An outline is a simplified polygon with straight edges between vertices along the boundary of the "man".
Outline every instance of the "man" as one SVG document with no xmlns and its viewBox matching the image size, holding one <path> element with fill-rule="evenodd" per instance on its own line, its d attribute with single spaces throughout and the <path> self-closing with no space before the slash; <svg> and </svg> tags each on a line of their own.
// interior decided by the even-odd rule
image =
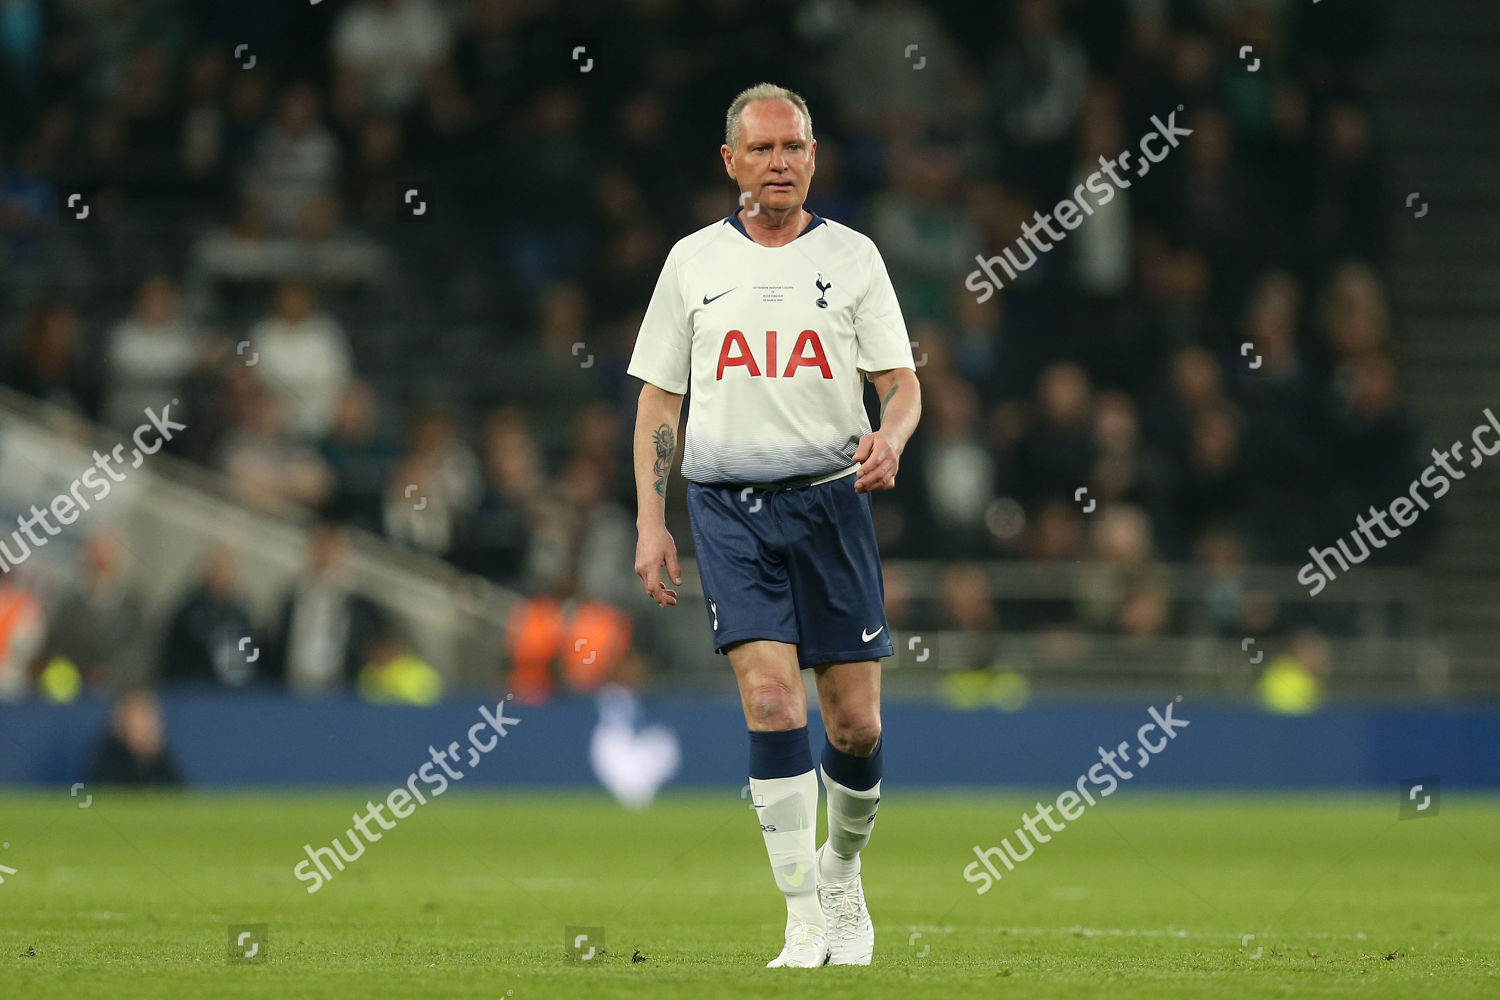
<svg viewBox="0 0 1500 1000">
<path fill-rule="evenodd" d="M 95 784 L 133 786 L 180 787 L 184 781 L 165 740 L 162 710 L 156 695 L 147 688 L 131 688 L 121 694 L 112 707 L 109 729 L 96 746 L 89 780 Z"/>
<path fill-rule="evenodd" d="M 741 192 L 739 212 L 678 242 L 668 256 L 642 324 L 628 373 L 643 380 L 633 446 L 639 507 L 636 571 L 658 606 L 676 605 L 676 593 L 661 582 L 661 568 L 682 583 L 675 543 L 664 523 L 664 497 L 676 447 L 681 401 L 691 384 L 693 399 L 683 458 L 689 514 L 716 652 L 726 653 L 737 679 L 750 739 L 750 783 L 770 862 L 788 908 L 784 948 L 770 968 L 870 963 L 875 936 L 861 886 L 859 853 L 869 838 L 881 792 L 880 658 L 892 655 L 868 492 L 893 488 L 901 453 L 920 416 L 920 396 L 903 318 L 881 257 L 869 238 L 803 209 L 815 165 L 816 144 L 806 103 L 795 92 L 763 83 L 736 96 L 727 113 L 723 162 Z M 826 738 L 821 763 L 828 800 L 828 841 L 815 852 L 818 785 L 806 732 L 806 695 L 799 669 L 814 669 Z M 864 381 L 873 382 L 880 400 L 880 430 L 872 432 L 863 405 Z"/>
<path fill-rule="evenodd" d="M 114 689 L 141 682 L 147 671 L 147 652 L 142 626 L 146 614 L 141 598 L 130 585 L 121 544 L 116 534 L 102 528 L 91 531 L 83 541 L 76 584 L 66 594 L 54 615 L 49 632 L 46 658 L 51 665 L 63 661 L 76 669 L 86 687 L 99 690 Z"/>
<path fill-rule="evenodd" d="M 355 593 L 350 585 L 346 558 L 348 542 L 342 525 L 322 521 L 311 528 L 307 541 L 307 567 L 296 579 L 284 599 L 280 615 L 279 643 L 271 658 L 269 677 L 283 681 L 290 691 L 300 696 L 336 696 L 350 689 L 368 661 L 371 645 L 388 631 L 384 615 L 373 602 Z"/>
<path fill-rule="evenodd" d="M 167 685 L 213 683 L 235 688 L 265 679 L 266 662 L 260 655 L 261 642 L 243 598 L 234 557 L 226 548 L 210 552 L 199 580 L 172 615 L 162 651 L 161 678 Z"/>
</svg>

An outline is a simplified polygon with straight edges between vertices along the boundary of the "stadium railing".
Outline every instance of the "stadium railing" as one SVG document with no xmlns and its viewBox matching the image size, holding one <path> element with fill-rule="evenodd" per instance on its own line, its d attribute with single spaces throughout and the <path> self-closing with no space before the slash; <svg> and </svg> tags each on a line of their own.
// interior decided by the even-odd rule
<svg viewBox="0 0 1500 1000">
<path fill-rule="evenodd" d="M 79 550 L 90 529 L 111 529 L 127 556 L 127 579 L 145 603 L 149 631 L 159 630 L 212 551 L 226 551 L 236 563 L 244 601 L 257 623 L 274 621 L 283 598 L 304 566 L 310 512 L 291 505 L 254 510 L 230 496 L 222 476 L 164 453 L 148 456 L 84 517 L 35 550 L 23 565 L 29 579 L 50 596 L 66 589 L 75 579 Z M 366 532 L 351 530 L 348 570 L 352 589 L 389 610 L 414 648 L 451 683 L 482 685 L 494 679 L 507 612 L 518 595 L 458 571 L 442 561 L 406 550 Z M 129 435 L 95 426 L 62 409 L 0 388 L 0 515 L 7 539 L 17 513 L 48 504 L 94 463 L 93 449 L 106 452 L 122 442 L 130 454 Z"/>
</svg>

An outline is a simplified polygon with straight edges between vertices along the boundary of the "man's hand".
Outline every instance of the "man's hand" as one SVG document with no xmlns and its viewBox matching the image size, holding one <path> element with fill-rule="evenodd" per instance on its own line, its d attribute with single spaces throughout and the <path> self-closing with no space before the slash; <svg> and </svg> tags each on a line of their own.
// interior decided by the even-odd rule
<svg viewBox="0 0 1500 1000">
<path fill-rule="evenodd" d="M 642 581 L 648 595 L 662 608 L 677 604 L 677 593 L 662 583 L 660 574 L 661 568 L 665 566 L 674 584 L 681 585 L 682 580 L 675 542 L 665 524 L 639 529 L 635 563 L 635 571 Z"/>
<path fill-rule="evenodd" d="M 853 460 L 861 464 L 855 486 L 856 492 L 872 492 L 892 489 L 895 485 L 895 477 L 899 464 L 900 452 L 881 431 L 874 431 L 860 439 Z"/>
</svg>

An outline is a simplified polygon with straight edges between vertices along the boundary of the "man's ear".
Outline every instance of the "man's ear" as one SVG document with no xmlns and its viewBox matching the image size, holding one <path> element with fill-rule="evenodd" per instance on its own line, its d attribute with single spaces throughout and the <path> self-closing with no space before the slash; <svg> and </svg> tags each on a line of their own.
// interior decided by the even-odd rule
<svg viewBox="0 0 1500 1000">
<path fill-rule="evenodd" d="M 721 145 L 721 156 L 723 160 L 727 175 L 732 179 L 736 179 L 736 173 L 733 161 L 733 150 L 726 144 Z"/>
</svg>

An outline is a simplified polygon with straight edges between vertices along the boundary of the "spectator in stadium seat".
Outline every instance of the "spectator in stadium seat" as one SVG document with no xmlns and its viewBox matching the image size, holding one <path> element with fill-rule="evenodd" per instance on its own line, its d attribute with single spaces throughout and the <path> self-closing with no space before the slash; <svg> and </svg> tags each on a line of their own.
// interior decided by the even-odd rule
<svg viewBox="0 0 1500 1000">
<path fill-rule="evenodd" d="M 49 629 L 46 658 L 51 665 L 61 659 L 71 664 L 81 677 L 84 687 L 93 690 L 113 690 L 144 681 L 147 667 L 143 638 L 144 604 L 126 576 L 122 546 L 115 534 L 106 529 L 95 529 L 84 538 L 76 582 L 60 601 Z"/>
<path fill-rule="evenodd" d="M 913 319 L 950 319 L 953 277 L 971 266 L 979 244 L 979 234 L 960 207 L 956 197 L 961 175 L 959 158 L 953 150 L 894 144 L 889 157 L 889 183 L 874 196 L 869 212 L 870 237 L 883 247 L 890 276 L 906 312 Z"/>
<path fill-rule="evenodd" d="M 458 434 L 455 418 L 442 407 L 433 405 L 425 408 L 413 418 L 408 434 L 408 446 L 387 483 L 382 504 L 382 525 L 385 536 L 419 551 L 440 557 L 449 554 L 462 523 L 470 516 L 480 499 L 482 484 L 478 460 Z"/>
<path fill-rule="evenodd" d="M 570 430 L 574 457 L 593 464 L 604 472 L 603 492 L 606 497 L 626 503 L 633 498 L 634 484 L 628 469 L 621 460 L 620 442 L 628 439 L 628 433 L 624 430 L 618 409 L 607 403 L 600 401 L 584 405 L 575 412 Z"/>
<path fill-rule="evenodd" d="M 1238 381 L 1240 392 L 1247 397 L 1261 396 L 1268 385 L 1284 395 L 1290 386 L 1302 400 L 1310 398 L 1315 391 L 1298 333 L 1303 296 L 1300 281 L 1288 271 L 1270 270 L 1261 275 L 1252 288 L 1246 304 L 1244 330 L 1246 339 L 1252 344 L 1254 357 L 1246 357 L 1247 364 Z M 1257 367 L 1251 370 L 1247 363 L 1256 363 Z M 1291 399 L 1283 399 L 1283 405 L 1290 403 Z"/>
<path fill-rule="evenodd" d="M 1208 343 L 1217 317 L 1211 293 L 1213 289 L 1213 269 L 1206 255 L 1197 248 L 1172 244 L 1158 230 L 1144 230 L 1138 242 L 1140 266 L 1140 308 L 1144 312 L 1147 330 L 1139 339 L 1137 349 L 1116 361 L 1125 372 L 1115 377 L 1116 383 L 1138 389 L 1146 386 L 1159 369 L 1163 353 L 1179 345 Z"/>
<path fill-rule="evenodd" d="M 182 776 L 165 741 L 164 722 L 159 700 L 149 689 L 135 688 L 122 693 L 112 706 L 109 729 L 96 746 L 90 772 L 90 782 L 97 785 L 175 787 L 182 785 Z"/>
<path fill-rule="evenodd" d="M 979 391 L 982 403 L 987 408 L 995 403 L 1028 396 L 1041 366 L 1006 324 L 1005 296 L 997 294 L 981 304 L 974 295 L 963 292 L 956 295 L 954 324 L 949 346 L 955 371 Z M 913 348 L 919 360 L 922 347 Z"/>
<path fill-rule="evenodd" d="M 1198 345 L 1180 348 L 1170 359 L 1166 392 L 1158 394 L 1147 420 L 1151 439 L 1168 452 L 1179 466 L 1184 463 L 1190 446 L 1193 422 L 1199 413 L 1226 405 L 1223 383 L 1223 371 L 1212 353 Z"/>
<path fill-rule="evenodd" d="M 366 117 L 358 126 L 345 182 L 351 214 L 361 225 L 381 231 L 401 215 L 409 213 L 411 209 L 405 201 L 405 192 L 411 188 L 410 153 L 405 144 L 405 132 L 399 120 L 389 114 Z"/>
<path fill-rule="evenodd" d="M 231 172 L 230 180 L 239 185 L 243 180 L 242 172 L 246 165 L 253 165 L 261 139 L 274 112 L 273 101 L 274 94 L 269 73 L 235 72 L 231 74 L 222 134 L 223 156 L 227 167 Z"/>
<path fill-rule="evenodd" d="M 1025 560 L 1040 563 L 1055 563 L 1076 562 L 1084 557 L 1086 544 L 1084 536 L 1082 517 L 1077 506 L 1060 499 L 1044 503 L 1028 520 L 1023 534 L 1022 550 Z"/>
<path fill-rule="evenodd" d="M 268 394 L 254 373 L 255 369 L 242 363 L 245 358 L 253 359 L 253 355 L 236 355 L 235 362 L 195 372 L 187 381 L 182 398 L 185 411 L 193 415 L 187 426 L 174 437 L 172 444 L 181 446 L 178 451 L 182 456 L 205 467 L 220 468 L 225 443 L 249 424 Z"/>
<path fill-rule="evenodd" d="M 293 693 L 304 696 L 329 695 L 349 689 L 368 658 L 373 640 L 386 630 L 385 616 L 373 602 L 353 592 L 347 578 L 347 538 L 341 526 L 321 521 L 310 530 L 307 543 L 307 564 L 282 603 L 270 676 L 277 678 Z"/>
<path fill-rule="evenodd" d="M 492 180 L 482 187 L 480 209 L 500 216 L 507 277 L 529 296 L 552 282 L 577 276 L 588 269 L 597 222 L 590 199 L 582 196 L 590 189 L 598 159 L 587 117 L 588 107 L 575 84 L 553 87 L 539 94 L 518 114 L 516 135 L 525 135 L 529 153 L 524 164 L 506 155 L 511 143 L 503 142 L 494 160 L 500 169 L 508 169 L 498 184 Z M 499 193 L 517 185 L 524 186 L 529 197 L 497 199 Z"/>
<path fill-rule="evenodd" d="M 1384 291 L 1378 278 L 1368 265 L 1358 261 L 1347 261 L 1340 264 L 1330 275 L 1319 304 L 1320 318 L 1327 347 L 1337 361 L 1388 353 L 1390 334 L 1389 313 Z"/>
<path fill-rule="evenodd" d="M 1234 410 L 1226 406 L 1201 410 L 1193 419 L 1187 456 L 1178 484 L 1175 526 L 1181 537 L 1171 539 L 1169 548 L 1180 558 L 1186 558 L 1200 533 L 1211 525 L 1225 523 L 1238 524 L 1245 512 L 1246 483 L 1240 443 L 1240 417 Z"/>
<path fill-rule="evenodd" d="M 526 576 L 532 590 L 561 596 L 605 601 L 620 607 L 639 606 L 639 581 L 632 571 L 635 548 L 634 520 L 627 510 L 608 495 L 608 472 L 587 457 L 575 456 L 569 461 L 537 508 Z"/>
<path fill-rule="evenodd" d="M 13 156 L 0 155 L 0 251 L 4 251 L 9 267 L 22 271 L 40 263 L 43 247 L 38 237 L 53 217 L 58 199 L 55 187 L 50 177 L 54 172 L 47 161 L 43 141 L 36 139 L 24 143 Z"/>
<path fill-rule="evenodd" d="M 1379 254 L 1383 244 L 1382 228 L 1377 220 L 1385 191 L 1383 173 L 1375 156 L 1374 128 L 1369 113 L 1355 102 L 1345 100 L 1330 104 L 1323 112 L 1318 153 L 1310 183 L 1315 208 L 1307 222 L 1309 249 L 1321 260 L 1333 256 Z"/>
<path fill-rule="evenodd" d="M 443 9 L 425 0 L 357 0 L 342 11 L 333 31 L 332 52 L 336 72 L 335 103 L 341 117 L 352 120 L 367 111 L 403 113 L 412 109 L 426 91 L 430 77 L 446 65 L 452 44 L 452 30 Z"/>
<path fill-rule="evenodd" d="M 1244 544 L 1236 532 L 1220 525 L 1200 533 L 1194 548 L 1195 563 L 1204 570 L 1208 580 L 1200 601 L 1194 602 L 1192 631 L 1225 637 L 1246 636 L 1267 631 L 1262 624 L 1254 621 L 1256 595 L 1248 589 L 1246 581 L 1246 552 Z"/>
<path fill-rule="evenodd" d="M 55 14 L 43 0 L 14 0 L 7 5 L 3 36 L 4 44 L 0 54 L 0 86 L 8 95 L 7 104 L 13 104 L 15 108 L 0 111 L 0 137 L 8 136 L 12 117 L 24 118 L 41 96 L 48 70 L 46 50 Z"/>
<path fill-rule="evenodd" d="M 1078 577 L 1077 620 L 1090 630 L 1141 638 L 1163 634 L 1170 625 L 1170 587 L 1164 568 L 1157 560 L 1152 544 L 1152 530 L 1149 520 L 1142 511 L 1127 504 L 1105 507 L 1092 522 L 1091 559 Z"/>
<path fill-rule="evenodd" d="M 995 664 L 998 656 L 1000 624 L 988 575 L 982 565 L 956 562 L 942 567 L 937 584 L 937 623 L 941 633 L 941 666 L 945 669 L 986 669 Z"/>
<path fill-rule="evenodd" d="M 1073 493 L 1093 472 L 1097 449 L 1090 424 L 1092 408 L 1092 389 L 1087 375 L 1079 365 L 1070 362 L 1053 364 L 1043 371 L 1037 386 L 1037 415 L 1018 444 L 1016 476 L 1027 502 L 1059 497 L 1072 498 Z"/>
<path fill-rule="evenodd" d="M 1253 192 L 1238 166 L 1238 159 L 1228 115 L 1211 107 L 1194 110 L 1192 121 L 1194 132 L 1191 142 L 1184 143 L 1183 158 L 1172 163 L 1180 171 L 1182 219 L 1177 228 L 1184 238 L 1196 245 L 1211 249 L 1217 270 L 1235 272 L 1243 269 L 1247 240 L 1256 232 L 1251 206 L 1256 204 Z"/>
<path fill-rule="evenodd" d="M 1142 441 L 1136 402 L 1125 393 L 1111 391 L 1098 394 L 1093 415 L 1093 429 L 1098 452 L 1098 458 L 1091 479 L 1098 484 L 1102 504 L 1128 502 L 1139 506 L 1156 520 L 1166 517 L 1172 508 L 1173 472 L 1170 462 L 1158 450 Z"/>
<path fill-rule="evenodd" d="M 231 164 L 227 160 L 226 131 L 226 97 L 228 78 L 228 53 L 219 45 L 208 43 L 199 46 L 187 57 L 177 148 L 185 192 L 195 188 L 216 202 L 229 192 Z"/>
<path fill-rule="evenodd" d="M 1001 132 L 1017 155 L 1020 176 L 1035 192 L 1046 193 L 1053 178 L 1066 175 L 1066 144 L 1083 101 L 1088 77 L 1087 57 L 1080 43 L 1061 26 L 1057 0 L 1020 0 L 1014 6 L 1015 32 L 1011 40 L 994 56 L 991 77 L 992 102 Z"/>
<path fill-rule="evenodd" d="M 1407 490 L 1427 466 L 1431 449 L 1399 391 L 1395 366 L 1389 357 L 1375 354 L 1344 362 L 1336 373 L 1330 444 L 1335 459 L 1332 465 L 1337 481 L 1334 505 L 1341 510 L 1363 511 L 1371 506 L 1384 507 Z M 1421 551 L 1410 540 L 1429 535 L 1434 519 L 1424 518 L 1401 530 L 1401 536 L 1374 552 L 1374 562 L 1402 563 L 1414 561 Z"/>
<path fill-rule="evenodd" d="M 170 619 L 161 657 L 161 679 L 168 684 L 210 684 L 237 689 L 265 678 L 270 661 L 263 653 L 267 646 L 254 627 L 241 596 L 236 565 L 228 550 L 218 550 L 209 555 L 195 585 L 185 594 Z"/>
<path fill-rule="evenodd" d="M 388 279 L 393 269 L 393 255 L 385 246 L 344 225 L 341 204 L 335 196 L 322 196 L 309 201 L 298 220 L 295 242 L 300 272 L 314 279 L 326 289 L 372 286 Z"/>
<path fill-rule="evenodd" d="M 558 281 L 548 285 L 538 294 L 536 311 L 537 343 L 547 358 L 566 358 L 569 366 L 576 366 L 579 359 L 572 346 L 580 342 L 588 343 L 590 324 L 590 297 L 579 283 L 570 281 Z"/>
<path fill-rule="evenodd" d="M 183 383 L 194 369 L 221 354 L 223 345 L 201 335 L 182 317 L 175 283 L 165 275 L 153 275 L 140 285 L 132 314 L 115 325 L 108 335 L 106 347 L 106 368 L 109 393 L 104 420 L 118 431 L 129 432 L 146 420 L 145 411 L 149 406 L 159 410 L 178 397 Z"/>
<path fill-rule="evenodd" d="M 462 567 L 504 586 L 518 587 L 521 583 L 531 541 L 531 523 L 546 484 L 539 447 L 527 424 L 524 412 L 516 408 L 501 408 L 486 420 L 482 454 L 484 482 L 482 496 L 464 532 Z"/>
<path fill-rule="evenodd" d="M 109 112 L 118 116 L 123 144 L 119 164 L 124 172 L 120 178 L 127 193 L 153 197 L 179 195 L 184 173 L 177 147 L 180 130 L 180 108 L 174 88 L 173 54 L 164 40 L 142 36 L 130 53 L 127 74 Z"/>
<path fill-rule="evenodd" d="M 896 631 L 906 630 L 913 622 L 912 601 L 912 588 L 906 573 L 901 567 L 891 562 L 885 562 L 882 567 L 884 603 L 886 615 L 891 628 Z"/>
<path fill-rule="evenodd" d="M 353 374 L 352 351 L 343 326 L 329 313 L 319 310 L 314 287 L 306 280 L 288 279 L 277 288 L 272 314 L 255 324 L 248 333 L 251 348 L 259 354 L 257 373 L 279 402 L 292 434 L 304 441 L 318 441 L 328 433 L 340 394 Z"/>
<path fill-rule="evenodd" d="M 348 384 L 340 396 L 330 433 L 319 447 L 319 453 L 329 469 L 334 481 L 333 495 L 329 502 L 329 511 L 334 518 L 372 532 L 380 532 L 382 501 L 385 485 L 398 456 L 396 444 L 381 430 L 379 422 L 379 403 L 370 385 L 356 379 Z"/>
<path fill-rule="evenodd" d="M 74 308 L 61 303 L 53 303 L 38 307 L 24 324 L 18 351 L 0 370 L 0 383 L 36 399 L 59 406 L 87 419 L 95 419 L 99 409 L 99 387 L 95 372 L 78 350 L 79 322 Z"/>
<path fill-rule="evenodd" d="M 971 556 L 990 549 L 985 517 L 996 496 L 997 466 L 993 453 L 986 446 L 979 431 L 977 394 L 968 383 L 954 377 L 936 382 L 929 376 L 925 377 L 930 387 L 920 467 L 926 507 L 932 521 L 918 532 L 922 546 L 930 555 Z"/>
<path fill-rule="evenodd" d="M 303 83 L 290 86 L 283 95 L 276 122 L 265 130 L 257 144 L 254 161 L 249 174 L 247 192 L 265 204 L 273 230 L 282 233 L 291 232 L 299 215 L 312 199 L 336 192 L 341 158 L 340 142 L 321 121 L 321 97 L 312 85 Z"/>
<path fill-rule="evenodd" d="M 195 243 L 191 251 L 187 295 L 198 314 L 238 311 L 248 306 L 247 299 L 261 293 L 273 283 L 294 274 L 299 261 L 295 240 L 287 236 L 271 234 L 266 205 L 252 197 L 241 199 L 232 222 L 210 230 Z"/>
<path fill-rule="evenodd" d="M 851 135 L 863 135 L 878 139 L 894 134 L 918 132 L 924 122 L 952 128 L 972 115 L 979 87 L 962 48 L 955 44 L 942 19 L 923 4 L 907 0 L 880 0 L 860 8 L 846 8 L 847 19 L 831 35 L 832 48 L 826 62 L 831 94 Z M 912 72 L 918 60 L 923 60 L 920 72 Z"/>
<path fill-rule="evenodd" d="M 1092 214 L 1070 236 L 1066 249 L 1070 259 L 1072 276 L 1080 292 L 1099 303 L 1112 303 L 1128 292 L 1134 269 L 1134 247 L 1130 189 L 1112 185 L 1114 192 L 1106 204 L 1096 192 L 1090 203 Z M 1127 138 L 1122 116 L 1122 98 L 1117 85 L 1101 80 L 1092 82 L 1086 92 L 1076 133 L 1075 158 L 1070 174 L 1068 192 L 1074 191 L 1100 170 L 1100 156 L 1111 160 L 1126 148 Z M 1095 326 L 1095 333 L 1107 333 Z"/>
<path fill-rule="evenodd" d="M 216 463 L 228 478 L 235 493 L 243 501 L 256 506 L 271 508 L 286 502 L 316 509 L 328 500 L 334 486 L 331 472 L 316 451 L 288 434 L 276 400 L 257 386 L 249 390 L 243 404 L 245 411 L 233 426 L 226 430 L 218 447 Z"/>
</svg>

